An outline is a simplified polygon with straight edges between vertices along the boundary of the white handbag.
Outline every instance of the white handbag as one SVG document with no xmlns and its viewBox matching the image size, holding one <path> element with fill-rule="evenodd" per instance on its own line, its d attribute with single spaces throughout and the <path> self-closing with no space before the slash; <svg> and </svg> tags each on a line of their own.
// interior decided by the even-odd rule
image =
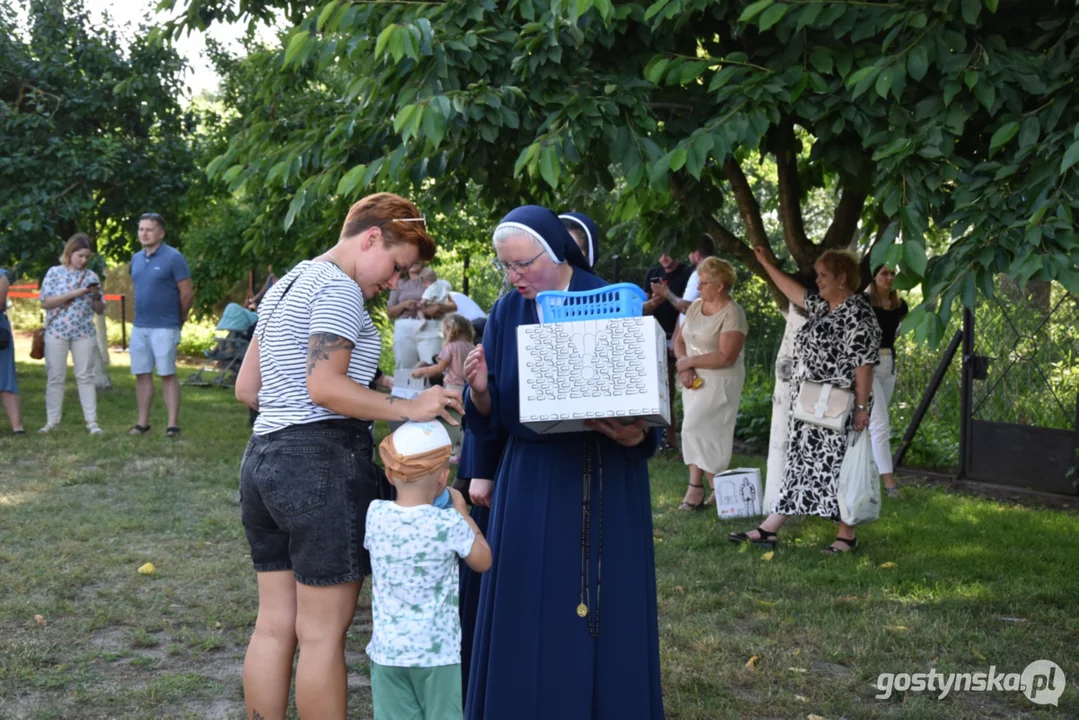
<svg viewBox="0 0 1079 720">
<path fill-rule="evenodd" d="M 806 380 L 802 383 L 793 414 L 796 419 L 838 432 L 844 431 L 855 400 L 854 391 L 837 387 L 830 383 L 820 383 Z"/>
</svg>

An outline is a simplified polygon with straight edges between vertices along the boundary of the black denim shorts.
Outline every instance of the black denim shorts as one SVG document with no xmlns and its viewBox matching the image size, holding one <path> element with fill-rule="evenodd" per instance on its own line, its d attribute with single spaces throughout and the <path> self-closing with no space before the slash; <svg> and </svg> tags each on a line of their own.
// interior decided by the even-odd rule
<svg viewBox="0 0 1079 720">
<path fill-rule="evenodd" d="M 352 420 L 331 420 L 289 427 L 263 436 L 252 435 L 242 459 L 240 479 L 240 500 L 243 525 L 256 572 L 293 570 L 298 583 L 322 586 L 353 582 L 371 574 L 370 556 L 363 547 L 366 513 L 371 500 L 392 498 L 393 491 L 382 470 L 373 463 L 371 423 Z"/>
</svg>

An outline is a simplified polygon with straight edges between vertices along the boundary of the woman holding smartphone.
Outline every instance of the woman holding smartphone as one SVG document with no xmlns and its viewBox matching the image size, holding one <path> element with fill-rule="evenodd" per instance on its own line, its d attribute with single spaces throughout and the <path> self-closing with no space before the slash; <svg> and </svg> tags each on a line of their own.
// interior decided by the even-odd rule
<svg viewBox="0 0 1079 720">
<path fill-rule="evenodd" d="M 95 356 L 97 352 L 94 316 L 105 311 L 98 275 L 87 268 L 93 252 L 90 237 L 84 233 L 77 233 L 69 239 L 60 258 L 60 265 L 50 268 L 41 285 L 40 302 L 46 313 L 45 336 L 45 356 L 47 376 L 46 402 L 47 424 L 38 432 L 49 433 L 59 427 L 63 405 L 68 353 L 72 355 L 79 395 L 87 431 L 94 436 L 102 432 L 97 422 L 96 391 L 94 380 Z"/>
</svg>

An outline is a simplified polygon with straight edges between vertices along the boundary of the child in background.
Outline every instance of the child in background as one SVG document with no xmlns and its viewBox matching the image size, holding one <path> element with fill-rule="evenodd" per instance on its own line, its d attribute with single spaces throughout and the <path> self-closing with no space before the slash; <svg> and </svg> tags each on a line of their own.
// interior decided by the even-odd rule
<svg viewBox="0 0 1079 720">
<path fill-rule="evenodd" d="M 378 446 L 388 478 L 398 491 L 396 501 L 373 501 L 367 511 L 364 547 L 371 553 L 373 632 L 367 653 L 371 660 L 371 678 L 375 720 L 418 718 L 425 720 L 461 720 L 463 713 L 461 678 L 461 629 L 459 616 L 458 556 L 474 571 L 484 573 L 492 564 L 490 547 L 471 517 L 461 493 L 450 488 L 454 508 L 439 510 L 431 502 L 446 490 L 452 442 L 445 428 L 439 422 L 405 423 Z"/>
<path fill-rule="evenodd" d="M 452 313 L 442 318 L 441 331 L 444 342 L 436 363 L 432 365 L 417 368 L 412 371 L 412 377 L 431 379 L 439 375 L 443 375 L 443 384 L 447 389 L 463 392 L 465 384 L 464 373 L 464 364 L 467 357 L 474 348 L 474 327 L 463 315 Z"/>
<path fill-rule="evenodd" d="M 438 306 L 447 303 L 450 299 L 450 293 L 452 290 L 452 285 L 447 281 L 442 279 L 438 279 L 434 270 L 429 267 L 424 267 L 419 276 L 420 280 L 424 283 L 425 289 L 421 297 L 421 317 L 423 314 L 423 305 Z"/>
</svg>

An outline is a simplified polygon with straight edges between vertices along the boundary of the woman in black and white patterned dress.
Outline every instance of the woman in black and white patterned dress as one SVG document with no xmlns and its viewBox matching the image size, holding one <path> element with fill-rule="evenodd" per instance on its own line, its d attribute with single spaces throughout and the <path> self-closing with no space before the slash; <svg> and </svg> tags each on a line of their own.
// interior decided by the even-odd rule
<svg viewBox="0 0 1079 720">
<path fill-rule="evenodd" d="M 776 284 L 792 302 L 805 310 L 809 319 L 798 333 L 796 345 L 797 368 L 792 385 L 788 448 L 780 496 L 768 518 L 755 530 L 729 535 L 732 542 L 745 542 L 774 547 L 777 541 L 776 533 L 789 515 L 813 515 L 839 522 L 837 480 L 847 446 L 847 434 L 850 430 L 863 431 L 868 427 L 874 366 L 879 362 L 881 332 L 873 311 L 864 295 L 854 292 L 860 277 L 858 260 L 850 253 L 835 251 L 825 252 L 816 263 L 818 293 L 808 291 L 777 268 L 762 248 L 754 248 L 758 259 Z M 838 387 L 854 388 L 855 404 L 846 432 L 837 432 L 795 419 L 792 407 L 805 380 L 832 383 Z M 824 553 L 848 552 L 857 546 L 852 527 L 840 522 L 836 540 Z"/>
</svg>

